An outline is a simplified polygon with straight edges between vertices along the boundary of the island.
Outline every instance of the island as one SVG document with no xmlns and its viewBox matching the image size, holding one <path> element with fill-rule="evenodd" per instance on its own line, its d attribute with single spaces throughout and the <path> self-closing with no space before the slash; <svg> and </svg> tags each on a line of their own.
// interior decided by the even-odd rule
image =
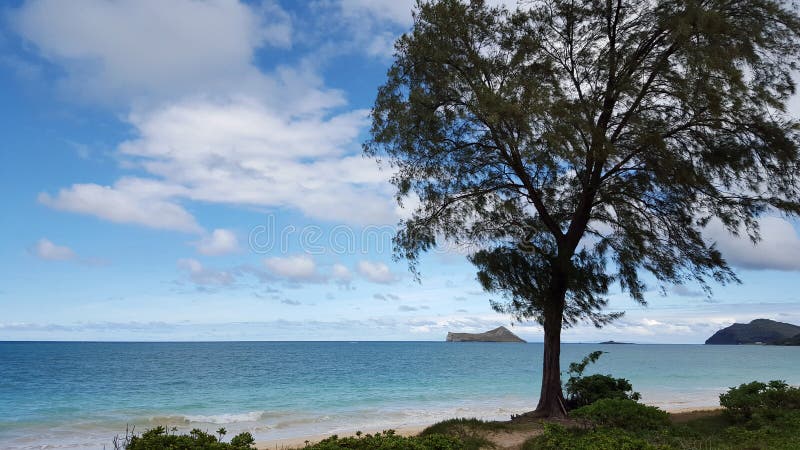
<svg viewBox="0 0 800 450">
<path fill-rule="evenodd" d="M 446 339 L 447 342 L 510 342 L 525 343 L 526 341 L 520 338 L 503 326 L 497 328 L 483 333 L 458 333 L 448 332 Z"/>
<path fill-rule="evenodd" d="M 705 344 L 712 345 L 744 345 L 748 344 L 759 345 L 800 345 L 800 326 L 766 319 L 756 319 L 747 324 L 737 323 L 718 331 L 708 339 L 706 340 Z"/>
<path fill-rule="evenodd" d="M 620 342 L 612 340 L 608 341 L 599 342 L 599 344 L 604 345 L 633 345 L 632 343 L 628 342 Z"/>
</svg>

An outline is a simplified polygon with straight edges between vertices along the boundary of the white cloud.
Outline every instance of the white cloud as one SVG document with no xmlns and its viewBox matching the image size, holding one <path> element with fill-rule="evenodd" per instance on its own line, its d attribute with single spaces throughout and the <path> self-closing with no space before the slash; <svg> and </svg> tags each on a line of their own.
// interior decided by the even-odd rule
<svg viewBox="0 0 800 450">
<path fill-rule="evenodd" d="M 62 261 L 75 259 L 76 255 L 73 250 L 65 246 L 60 246 L 55 244 L 46 238 L 43 238 L 38 241 L 33 250 L 33 253 L 40 259 L 52 261 Z"/>
<path fill-rule="evenodd" d="M 202 254 L 211 256 L 220 255 L 236 252 L 239 247 L 237 236 L 233 231 L 225 229 L 215 229 L 211 234 L 204 237 L 198 242 L 196 243 L 197 251 Z"/>
<path fill-rule="evenodd" d="M 91 183 L 71 185 L 56 194 L 40 193 L 40 202 L 54 208 L 91 215 L 119 223 L 131 223 L 157 228 L 201 233 L 202 229 L 180 203 L 187 200 L 222 204 L 294 209 L 313 219 L 352 224 L 381 224 L 397 222 L 397 215 L 388 179 L 392 174 L 379 171 L 375 161 L 362 157 L 358 140 L 367 123 L 368 110 L 343 110 L 347 102 L 342 91 L 326 88 L 309 57 L 295 66 L 276 65 L 264 72 L 253 61 L 254 50 L 265 45 L 290 45 L 290 16 L 272 1 L 253 7 L 234 1 L 211 0 L 206 2 L 179 0 L 165 4 L 157 0 L 125 1 L 77 0 L 67 5 L 56 0 L 33 0 L 18 8 L 12 16 L 19 34 L 34 43 L 44 57 L 66 69 L 66 82 L 84 97 L 118 95 L 131 112 L 124 119 L 132 128 L 132 137 L 116 148 L 124 169 L 141 170 L 146 174 L 126 177 L 109 186 Z"/>
<path fill-rule="evenodd" d="M 234 276 L 229 272 L 206 268 L 200 262 L 195 259 L 189 258 L 178 260 L 178 267 L 186 272 L 191 281 L 199 285 L 220 285 L 225 286 L 234 283 Z"/>
<path fill-rule="evenodd" d="M 103 186 L 96 184 L 74 184 L 70 187 L 61 189 L 55 196 L 41 192 L 38 197 L 39 202 L 55 209 L 91 215 L 117 223 L 130 223 L 158 229 L 174 230 L 194 233 L 203 231 L 192 215 L 169 197 L 184 189 L 151 180 L 135 178 L 124 178 L 119 180 L 112 186 Z"/>
<path fill-rule="evenodd" d="M 735 237 L 728 233 L 718 221 L 712 221 L 706 230 L 706 235 L 717 242 L 719 248 L 723 255 L 730 264 L 741 268 L 759 270 L 768 269 L 788 271 L 800 271 L 800 237 L 792 224 L 786 220 L 778 217 L 763 217 L 758 220 L 760 227 L 760 235 L 762 239 L 756 244 L 752 243 L 746 235 Z"/>
<path fill-rule="evenodd" d="M 298 256 L 280 257 L 274 257 L 266 259 L 264 263 L 268 270 L 274 274 L 289 281 L 296 282 L 318 282 L 324 279 L 320 273 L 314 260 L 309 255 L 296 255 Z"/>
<path fill-rule="evenodd" d="M 358 263 L 357 269 L 359 273 L 368 280 L 375 283 L 388 284 L 398 281 L 399 277 L 393 273 L 391 271 L 387 265 L 381 262 L 374 262 L 363 260 Z"/>
<path fill-rule="evenodd" d="M 40 194 L 41 203 L 63 210 L 88 214 L 119 223 L 133 223 L 150 227 L 195 232 L 201 231 L 194 219 L 176 200 L 181 199 L 225 204 L 292 208 L 311 218 L 344 223 L 379 224 L 395 222 L 397 217 L 388 180 L 390 174 L 380 171 L 374 161 L 344 150 L 352 147 L 365 122 L 366 112 L 360 110 L 327 118 L 319 115 L 333 100 L 310 89 L 305 92 L 306 105 L 298 105 L 300 113 L 292 118 L 286 110 L 275 109 L 253 99 L 240 99 L 224 101 L 189 100 L 130 115 L 130 120 L 138 132 L 138 137 L 120 144 L 119 151 L 129 166 L 142 168 L 154 178 L 122 178 L 112 187 L 78 183 L 54 196 Z M 320 108 L 317 114 L 309 114 L 315 107 Z"/>
<path fill-rule="evenodd" d="M 261 46 L 288 46 L 291 42 L 291 26 L 289 15 L 273 2 L 265 1 L 259 9 L 236 1 L 214 0 L 205 1 L 177 0 L 166 2 L 158 0 L 76 0 L 68 2 L 57 0 L 30 0 L 22 5 L 12 16 L 15 27 L 24 38 L 33 43 L 43 56 L 64 66 L 67 74 L 62 84 L 71 92 L 100 101 L 180 95 L 200 90 L 213 90 L 230 86 L 258 82 L 259 75 L 251 65 L 254 51 Z"/>
<path fill-rule="evenodd" d="M 341 264 L 337 263 L 332 266 L 331 275 L 334 280 L 337 284 L 348 285 L 351 283 L 353 276 L 351 271 L 345 266 Z"/>
<path fill-rule="evenodd" d="M 396 221 L 387 174 L 379 171 L 375 162 L 345 150 L 351 148 L 365 123 L 366 111 L 359 110 L 326 118 L 320 114 L 327 108 L 324 91 L 317 97 L 311 88 L 301 99 L 309 103 L 301 109 L 317 110 L 316 114 L 310 115 L 305 111 L 293 117 L 285 108 L 277 109 L 251 99 L 238 99 L 220 102 L 208 101 L 190 101 L 131 116 L 131 122 L 138 131 L 140 137 L 120 144 L 119 151 L 147 171 L 167 183 L 182 186 L 185 190 L 183 195 L 189 199 L 218 203 L 293 208 L 312 218 L 358 224 L 389 223 Z"/>
</svg>

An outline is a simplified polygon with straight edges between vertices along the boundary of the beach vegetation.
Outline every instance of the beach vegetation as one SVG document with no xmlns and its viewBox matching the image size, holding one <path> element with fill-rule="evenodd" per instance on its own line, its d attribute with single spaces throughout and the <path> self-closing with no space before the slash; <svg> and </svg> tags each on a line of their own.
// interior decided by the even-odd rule
<svg viewBox="0 0 800 450">
<path fill-rule="evenodd" d="M 775 418 L 745 425 L 733 422 L 721 412 L 717 411 L 696 419 L 684 423 L 674 424 L 667 423 L 657 428 L 643 428 L 603 426 L 581 427 L 567 427 L 557 424 L 545 424 L 543 433 L 525 442 L 523 449 L 528 450 L 562 449 L 569 450 L 663 449 L 744 450 L 787 450 L 800 448 L 800 413 L 794 411 L 776 416 Z"/>
<path fill-rule="evenodd" d="M 419 436 L 424 436 L 438 434 L 454 437 L 460 440 L 463 446 L 464 450 L 476 450 L 484 448 L 493 448 L 492 444 L 485 436 L 486 432 L 503 431 L 509 428 L 508 424 L 501 422 L 497 422 L 485 421 L 474 418 L 457 418 L 439 422 L 428 427 L 421 432 Z"/>
<path fill-rule="evenodd" d="M 342 450 L 346 449 L 355 450 L 462 450 L 472 448 L 465 445 L 456 437 L 439 434 L 429 434 L 409 437 L 398 435 L 392 430 L 371 434 L 359 434 L 355 436 L 345 437 L 332 436 L 314 444 L 308 444 L 303 448 L 309 450 Z"/>
<path fill-rule="evenodd" d="M 632 386 L 628 380 L 623 378 L 616 378 L 610 375 L 596 374 L 574 378 L 570 378 L 565 385 L 567 409 L 572 409 L 593 404 L 599 400 L 608 399 L 621 399 L 635 401 L 640 400 L 640 394 L 632 390 Z"/>
<path fill-rule="evenodd" d="M 641 430 L 656 430 L 661 429 L 669 425 L 669 415 L 664 411 L 656 407 L 645 405 L 629 399 L 615 398 L 604 398 L 570 412 L 569 416 L 582 421 L 586 424 L 596 427 L 608 427 L 634 431 Z"/>
<path fill-rule="evenodd" d="M 671 416 L 657 408 L 622 399 L 606 399 L 570 412 L 570 417 L 578 420 L 577 425 L 568 428 L 557 424 L 545 424 L 543 433 L 527 441 L 523 447 L 528 450 L 559 449 L 689 449 L 720 450 L 739 449 L 743 450 L 770 449 L 788 450 L 800 448 L 800 409 L 794 401 L 797 389 L 780 382 L 748 383 L 731 389 L 720 397 L 723 410 L 681 414 Z M 678 420 L 686 416 L 689 420 Z M 750 411 L 749 417 L 743 410 Z"/>
<path fill-rule="evenodd" d="M 756 418 L 770 417 L 785 411 L 800 411 L 800 387 L 789 386 L 784 380 L 774 380 L 767 383 L 755 381 L 731 388 L 727 392 L 720 395 L 720 405 L 724 407 L 726 415 L 736 422 L 746 422 Z"/>
<path fill-rule="evenodd" d="M 161 425 L 139 434 L 127 430 L 125 437 L 114 439 L 114 450 L 151 450 L 160 449 L 183 450 L 255 450 L 255 441 L 252 435 L 248 432 L 241 433 L 233 437 L 229 443 L 220 441 L 225 432 L 224 427 L 217 431 L 219 438 L 211 434 L 198 429 L 193 429 L 187 434 L 178 434 L 175 428 L 169 430 Z"/>
<path fill-rule="evenodd" d="M 595 374 L 584 377 L 583 373 L 588 365 L 597 361 L 604 352 L 600 351 L 594 351 L 578 362 L 571 363 L 567 372 L 569 376 L 565 384 L 566 400 L 567 409 L 573 409 L 592 404 L 602 399 L 624 399 L 638 401 L 641 397 L 639 393 L 633 391 L 633 387 L 627 379 L 614 377 L 610 375 Z"/>
<path fill-rule="evenodd" d="M 522 450 L 649 450 L 668 449 L 669 447 L 652 444 L 643 439 L 621 429 L 611 428 L 594 429 L 587 431 L 573 428 L 569 429 L 557 424 L 546 424 L 542 435 L 525 442 Z"/>
<path fill-rule="evenodd" d="M 483 288 L 498 297 L 491 306 L 519 321 L 534 320 L 544 327 L 542 382 L 536 415 L 562 417 L 567 414 L 559 360 L 562 329 L 584 320 L 600 327 L 619 317 L 621 312 L 604 312 L 610 287 L 615 284 L 639 303 L 646 303 L 643 274 L 650 273 L 661 288 L 693 282 L 710 292 L 707 282 L 738 282 L 736 275 L 713 243 L 704 238 L 704 229 L 712 222 L 732 233 L 759 241 L 759 217 L 766 212 L 800 216 L 800 159 L 798 122 L 787 113 L 786 104 L 795 91 L 793 76 L 800 54 L 800 18 L 791 4 L 778 0 L 645 1 L 641 0 L 596 1 L 538 0 L 523 3 L 514 11 L 482 1 L 435 0 L 418 2 L 411 30 L 396 41 L 394 62 L 371 110 L 372 128 L 364 152 L 390 166 L 398 202 L 413 206 L 394 237 L 395 255 L 406 260 L 416 277 L 420 255 L 447 241 L 468 249 Z"/>
</svg>

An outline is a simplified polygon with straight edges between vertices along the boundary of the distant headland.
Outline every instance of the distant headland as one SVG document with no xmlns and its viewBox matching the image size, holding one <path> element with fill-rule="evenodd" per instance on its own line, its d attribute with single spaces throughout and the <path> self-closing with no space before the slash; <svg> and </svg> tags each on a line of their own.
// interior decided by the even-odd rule
<svg viewBox="0 0 800 450">
<path fill-rule="evenodd" d="M 458 333 L 448 332 L 446 339 L 447 342 L 514 342 L 525 343 L 526 341 L 520 338 L 503 326 L 497 328 L 483 333 Z"/>
<path fill-rule="evenodd" d="M 708 339 L 706 340 L 705 344 L 716 345 L 740 345 L 745 344 L 768 345 L 800 345 L 800 326 L 766 319 L 756 319 L 747 324 L 737 323 L 718 331 Z"/>
<path fill-rule="evenodd" d="M 627 342 L 620 342 L 612 340 L 607 341 L 599 342 L 599 344 L 606 345 L 633 345 L 633 343 Z"/>
</svg>

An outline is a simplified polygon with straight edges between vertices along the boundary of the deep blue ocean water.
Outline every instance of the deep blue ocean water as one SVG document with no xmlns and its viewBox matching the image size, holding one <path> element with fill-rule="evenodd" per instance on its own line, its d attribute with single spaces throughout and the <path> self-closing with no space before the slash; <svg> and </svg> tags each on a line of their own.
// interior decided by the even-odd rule
<svg viewBox="0 0 800 450">
<path fill-rule="evenodd" d="M 159 425 L 213 430 L 225 425 L 230 435 L 247 430 L 261 440 L 424 424 L 450 417 L 479 417 L 499 420 L 533 408 L 538 397 L 542 344 L 411 342 L 249 342 L 187 343 L 110 343 L 0 342 L 0 449 L 103 448 L 130 423 L 140 430 Z M 800 347 L 742 346 L 565 344 L 562 348 L 562 367 L 596 349 L 609 352 L 587 371 L 626 377 L 643 396 L 643 402 L 674 410 L 718 405 L 718 394 L 733 385 L 754 380 L 782 379 L 800 385 Z"/>
</svg>

